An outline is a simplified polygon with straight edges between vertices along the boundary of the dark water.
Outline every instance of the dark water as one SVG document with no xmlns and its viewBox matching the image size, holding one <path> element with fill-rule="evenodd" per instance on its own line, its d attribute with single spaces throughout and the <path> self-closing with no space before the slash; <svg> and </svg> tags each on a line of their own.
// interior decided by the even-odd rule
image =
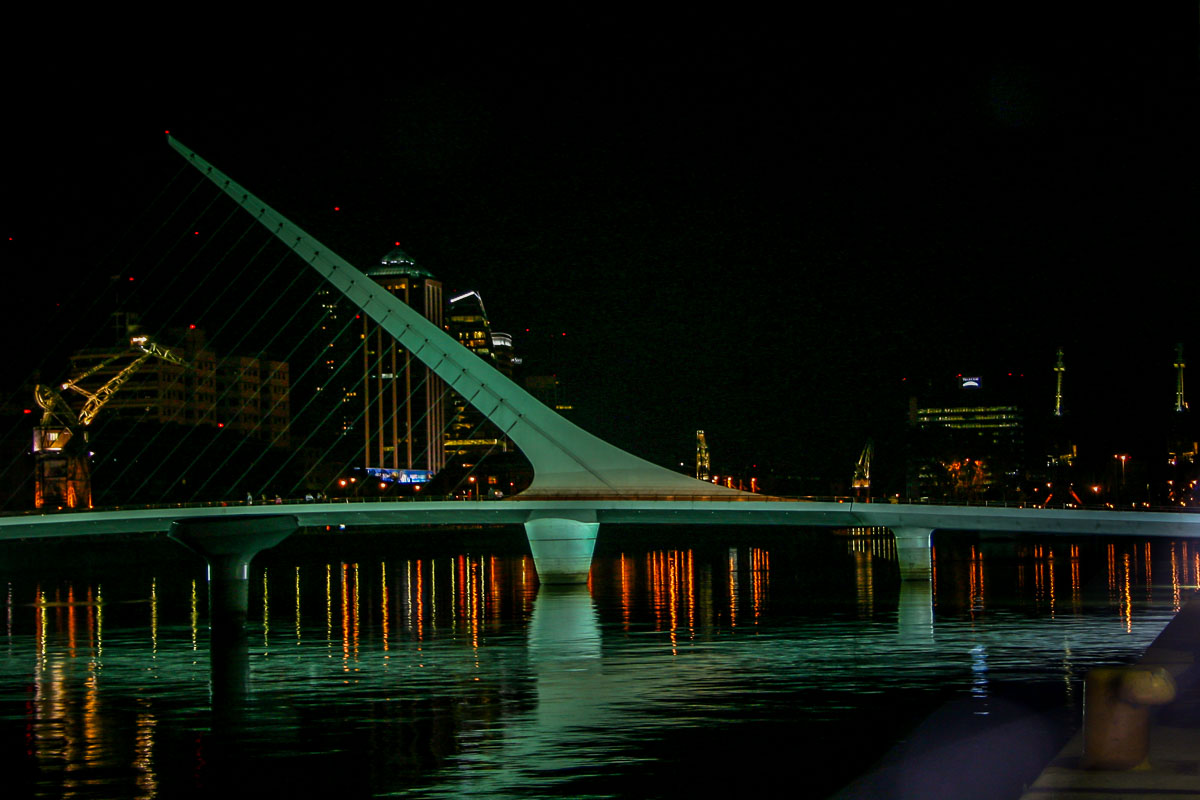
<svg viewBox="0 0 1200 800">
<path fill-rule="evenodd" d="M 0 593 L 5 615 L 0 642 L 0 759 L 7 797 L 165 798 L 259 793 L 346 797 L 684 797 L 736 780 L 738 792 L 809 797 L 1015 797 L 1058 750 L 1079 719 L 1082 675 L 1091 667 L 1136 660 L 1195 586 L 1200 548 L 1173 541 L 1030 539 L 982 542 L 971 535 L 937 537 L 934 585 L 902 585 L 887 532 L 628 527 L 603 530 L 589 587 L 540 591 L 519 531 L 299 535 L 253 562 L 248 646 L 221 649 L 214 680 L 208 643 L 205 568 L 170 542 L 132 540 L 104 546 L 9 544 L 0 549 Z"/>
</svg>

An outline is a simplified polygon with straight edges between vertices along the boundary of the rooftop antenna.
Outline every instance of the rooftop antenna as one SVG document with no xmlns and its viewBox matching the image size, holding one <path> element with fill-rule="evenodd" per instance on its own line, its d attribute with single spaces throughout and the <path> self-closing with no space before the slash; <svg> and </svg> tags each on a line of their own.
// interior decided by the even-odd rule
<svg viewBox="0 0 1200 800">
<path fill-rule="evenodd" d="M 1179 342 L 1176 346 L 1176 355 L 1174 365 L 1173 365 L 1176 370 L 1176 393 L 1175 412 L 1182 412 L 1188 409 L 1184 393 L 1184 372 L 1185 364 L 1183 354 L 1183 344 Z"/>
<path fill-rule="evenodd" d="M 1059 347 L 1057 351 L 1057 360 L 1054 369 L 1056 376 L 1056 390 L 1054 416 L 1060 418 L 1063 414 L 1062 406 L 1063 394 L 1063 380 L 1065 371 L 1065 367 L 1063 357 L 1063 348 Z"/>
</svg>

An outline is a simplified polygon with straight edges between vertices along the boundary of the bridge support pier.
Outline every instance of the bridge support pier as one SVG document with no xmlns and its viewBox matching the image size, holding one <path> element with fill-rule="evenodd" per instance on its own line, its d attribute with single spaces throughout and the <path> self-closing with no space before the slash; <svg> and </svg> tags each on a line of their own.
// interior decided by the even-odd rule
<svg viewBox="0 0 1200 800">
<path fill-rule="evenodd" d="M 245 626 L 248 610 L 248 569 L 250 561 L 257 553 L 276 545 L 298 528 L 297 517 L 287 515 L 239 516 L 175 521 L 171 523 L 169 537 L 205 558 L 208 564 L 211 680 L 214 720 L 224 727 L 240 719 L 249 683 L 249 653 Z"/>
<path fill-rule="evenodd" d="M 171 523 L 169 537 L 205 558 L 209 566 L 208 572 L 211 627 L 214 633 L 241 629 L 245 622 L 248 608 L 248 567 L 251 560 L 260 551 L 275 546 L 298 528 L 297 518 L 289 515 L 239 516 L 176 521 Z"/>
<path fill-rule="evenodd" d="M 524 525 L 539 580 L 542 584 L 581 584 L 587 582 L 599 526 L 595 511 L 554 511 L 550 512 L 533 512 Z"/>
<path fill-rule="evenodd" d="M 931 539 L 932 529 L 924 527 L 892 527 L 896 544 L 901 580 L 929 581 L 932 575 L 931 548 Z"/>
</svg>

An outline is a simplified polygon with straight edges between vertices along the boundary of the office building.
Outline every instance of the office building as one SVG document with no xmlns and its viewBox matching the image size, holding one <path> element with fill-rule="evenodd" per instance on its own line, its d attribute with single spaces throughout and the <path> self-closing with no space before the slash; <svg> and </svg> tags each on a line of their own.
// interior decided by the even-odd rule
<svg viewBox="0 0 1200 800">
<path fill-rule="evenodd" d="M 461 344 L 482 359 L 511 377 L 512 371 L 512 340 L 510 335 L 493 332 L 481 297 L 477 291 L 469 291 L 451 298 L 448 307 L 446 328 Z M 507 451 L 510 443 L 500 430 L 462 397 L 452 392 L 449 398 L 449 421 L 444 442 L 447 455 L 454 455 L 470 463 L 494 453 Z"/>
<path fill-rule="evenodd" d="M 446 427 L 447 388 L 442 380 L 398 343 L 378 324 L 363 315 L 358 329 L 362 344 L 360 376 L 361 410 L 357 426 L 362 435 L 364 468 L 368 474 L 385 482 L 420 483 L 437 473 L 445 463 L 443 433 Z M 442 283 L 398 247 L 365 272 L 368 277 L 441 328 L 444 323 Z"/>
<path fill-rule="evenodd" d="M 977 376 L 958 376 L 951 391 L 934 391 L 924 398 L 911 397 L 909 413 L 910 441 L 908 465 L 908 493 L 910 497 L 967 500 L 990 498 L 1002 499 L 1019 493 L 1026 478 L 1025 421 L 1022 406 L 1014 401 L 1013 386 L 1006 385 L 1009 381 L 997 381 L 986 389 L 984 378 Z"/>
</svg>

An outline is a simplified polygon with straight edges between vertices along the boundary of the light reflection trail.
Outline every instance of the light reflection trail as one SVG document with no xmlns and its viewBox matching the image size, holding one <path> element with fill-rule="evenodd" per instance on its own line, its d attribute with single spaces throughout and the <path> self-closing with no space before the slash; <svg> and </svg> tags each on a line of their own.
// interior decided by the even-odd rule
<svg viewBox="0 0 1200 800">
<path fill-rule="evenodd" d="M 1072 609 L 1074 613 L 1078 614 L 1081 610 L 1081 586 L 1079 545 L 1070 545 L 1070 554 L 1071 590 Z"/>
<path fill-rule="evenodd" d="M 389 612 L 386 562 L 381 562 L 380 567 L 381 611 L 381 620 L 382 648 L 386 654 L 389 649 Z"/>
<path fill-rule="evenodd" d="M 729 548 L 728 588 L 730 607 L 730 628 L 735 627 L 737 622 L 738 602 L 738 575 L 737 552 L 736 548 Z"/>
<path fill-rule="evenodd" d="M 192 579 L 191 584 L 189 619 L 189 626 L 190 628 L 192 651 L 198 651 L 198 637 L 199 619 L 198 602 L 197 583 L 196 579 Z"/>
<path fill-rule="evenodd" d="M 485 788 L 515 773 L 504 765 L 507 757 L 526 769 L 554 737 L 559 748 L 550 761 L 555 765 L 583 765 L 598 736 L 621 737 L 645 724 L 646 711 L 683 699 L 701 709 L 726 703 L 721 677 L 742 670 L 768 686 L 782 675 L 844 680 L 838 689 L 875 689 L 871 680 L 905 680 L 898 652 L 931 654 L 919 669 L 950 670 L 933 656 L 967 669 L 968 688 L 985 699 L 998 672 L 1019 670 L 1027 652 L 1052 646 L 1062 655 L 1059 674 L 1069 683 L 1077 640 L 1105 639 L 1094 620 L 1062 619 L 1043 633 L 1017 632 L 982 621 L 974 630 L 942 618 L 921 637 L 902 622 L 857 633 L 852 656 L 856 674 L 845 678 L 847 638 L 826 625 L 805 631 L 803 637 L 771 639 L 769 648 L 753 644 L 757 636 L 721 637 L 722 602 L 711 603 L 713 575 L 719 596 L 723 561 L 719 556 L 697 580 L 693 550 L 662 552 L 652 563 L 663 583 L 658 587 L 672 634 L 688 624 L 691 640 L 675 639 L 668 654 L 660 636 L 653 639 L 659 654 L 646 656 L 635 637 L 613 634 L 627 625 L 626 610 L 644 602 L 653 589 L 648 583 L 635 594 L 626 595 L 639 581 L 638 559 L 622 559 L 618 580 L 597 580 L 597 592 L 611 592 L 611 627 L 602 627 L 596 602 L 587 593 L 574 614 L 557 614 L 572 603 L 544 603 L 541 594 L 532 602 L 542 636 L 555 615 L 580 647 L 555 650 L 556 642 L 543 642 L 536 654 L 532 632 L 526 650 L 493 640 L 491 623 L 503 612 L 480 599 L 507 597 L 513 608 L 529 597 L 507 595 L 499 583 L 513 579 L 483 560 L 469 562 L 478 580 L 468 581 L 467 600 L 473 622 L 485 623 L 474 640 L 437 636 L 448 627 L 446 618 L 421 615 L 443 683 L 452 683 L 463 674 L 463 664 L 478 665 L 480 652 L 503 667 L 497 671 L 535 694 L 535 703 L 501 703 L 478 718 L 454 716 L 456 742 L 474 737 L 473 762 L 456 762 L 455 767 Z M 96 742 L 104 742 L 101 697 L 113 697 L 115 676 L 110 672 L 101 683 L 96 669 L 87 679 L 86 713 L 74 698 L 70 668 L 72 649 L 83 646 L 74 604 L 82 587 L 67 589 L 66 604 L 51 614 L 42 589 L 32 617 L 37 624 L 36 648 L 44 666 L 29 716 L 33 746 L 48 771 L 63 756 L 85 760 Z M 355 669 L 362 665 L 365 684 L 371 665 L 384 658 L 419 660 L 420 641 L 399 633 L 377 648 L 368 635 L 376 621 L 358 605 L 357 566 L 352 577 L 343 565 L 344 587 L 355 600 L 342 606 L 353 622 Z M 127 773 L 133 758 L 161 793 L 160 771 L 166 767 L 165 751 L 156 749 L 154 737 L 167 731 L 165 711 L 147 704 L 140 719 L 136 754 L 123 739 L 125 760 L 118 766 Z M 792 632 L 769 614 L 769 583 L 772 552 L 752 547 L 748 552 L 750 594 L 765 625 Z M 1125 553 L 1123 626 L 1136 629 L 1132 585 L 1145 574 Z M 151 645 L 167 665 L 174 648 L 190 652 L 192 642 L 179 630 L 173 642 L 165 603 L 162 637 Z M 130 671 L 143 667 L 147 647 L 142 624 L 135 627 L 137 666 L 130 668 L 129 645 L 118 636 L 114 664 Z M 436 570 L 422 571 L 403 589 L 414 605 L 432 600 Z M 278 658 L 262 667 L 263 687 L 289 675 Z M 309 703 L 330 703 L 328 687 L 310 691 Z M 386 595 L 386 564 L 378 573 L 385 591 L 384 616 L 391 611 Z M 318 674 L 330 671 L 325 659 L 315 665 L 304 663 Z M 319 604 L 311 602 L 312 624 L 319 630 Z M 1046 585 L 1053 603 L 1055 577 L 1050 568 Z M 983 558 L 976 554 L 976 580 L 982 583 Z M 650 622 L 643 613 L 633 627 L 644 632 Z M 64 716 L 72 720 L 65 733 L 55 720 Z M 95 606 L 98 651 L 100 605 Z M 26 656 L 35 643 L 25 634 Z M 29 631 L 29 616 L 23 616 L 22 629 Z M 484 683 L 496 677 L 480 670 Z M 170 680 L 171 670 L 161 669 L 163 679 Z M 455 575 L 453 563 L 441 573 Z M 378 608 L 368 592 L 368 608 Z M 358 637 L 367 631 L 360 653 Z"/>
<path fill-rule="evenodd" d="M 262 620 L 261 624 L 262 630 L 264 652 L 269 652 L 269 592 L 268 569 L 264 567 L 262 573 Z"/>
<path fill-rule="evenodd" d="M 295 626 L 296 644 L 300 646 L 302 637 L 301 595 L 301 568 L 296 565 L 294 579 L 295 601 Z"/>
<path fill-rule="evenodd" d="M 1175 543 L 1172 543 L 1170 549 L 1171 582 L 1172 588 L 1172 606 L 1174 611 L 1178 612 L 1181 608 L 1180 576 Z"/>
<path fill-rule="evenodd" d="M 343 670 L 349 672 L 350 648 L 350 622 L 349 618 L 350 610 L 348 579 L 348 567 L 343 562 L 340 566 L 341 588 L 341 633 Z"/>
<path fill-rule="evenodd" d="M 151 579 L 150 604 L 150 611 L 151 617 L 150 621 L 152 648 L 151 659 L 157 658 L 158 624 L 157 583 L 156 577 Z"/>
<path fill-rule="evenodd" d="M 1055 564 L 1054 552 L 1053 549 L 1048 549 L 1047 564 L 1049 603 L 1049 610 L 1051 619 L 1055 618 L 1056 612 L 1056 599 Z"/>
<path fill-rule="evenodd" d="M 1125 629 L 1126 633 L 1132 632 L 1132 611 L 1131 580 L 1130 557 L 1128 553 L 1123 553 L 1123 591 L 1121 597 L 1121 614 L 1125 624 Z"/>
<path fill-rule="evenodd" d="M 146 711 L 138 714 L 136 723 L 134 768 L 138 771 L 136 779 L 138 793 L 136 797 L 147 800 L 158 796 L 158 783 L 156 775 L 154 759 L 155 731 L 157 721 L 153 713 Z M 142 705 L 148 705 L 145 700 Z"/>
<path fill-rule="evenodd" d="M 356 562 L 353 566 L 353 582 L 352 613 L 353 625 L 352 630 L 353 640 L 353 652 L 354 660 L 357 664 L 359 657 L 360 635 L 360 597 L 359 566 Z"/>
</svg>

